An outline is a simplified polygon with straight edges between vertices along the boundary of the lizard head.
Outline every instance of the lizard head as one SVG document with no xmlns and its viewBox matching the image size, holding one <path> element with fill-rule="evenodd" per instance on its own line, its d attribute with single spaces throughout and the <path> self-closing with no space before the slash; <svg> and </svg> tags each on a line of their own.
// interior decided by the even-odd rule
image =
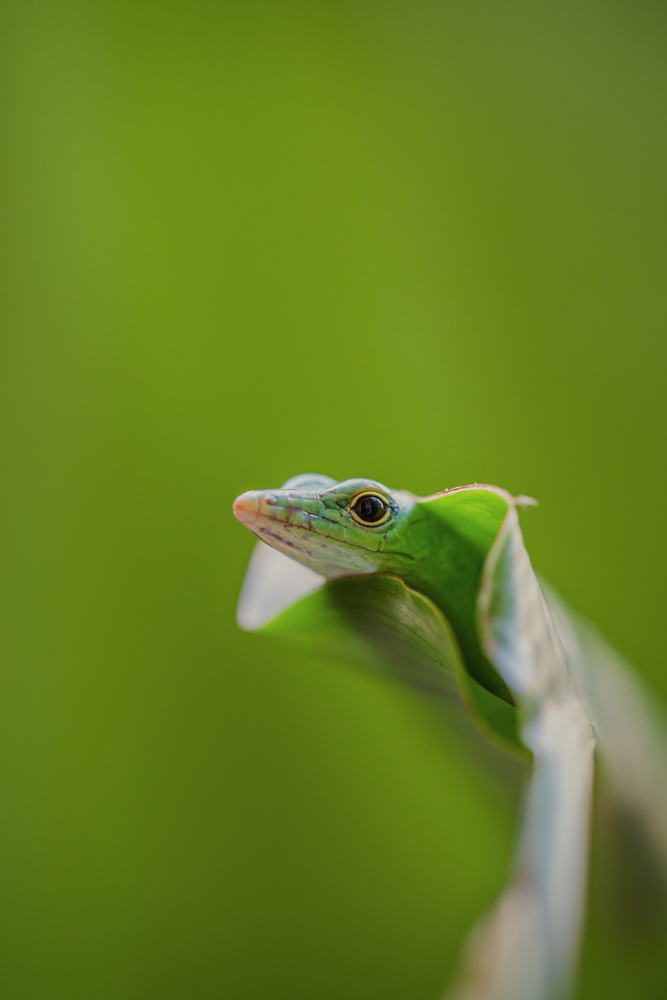
<svg viewBox="0 0 667 1000">
<path fill-rule="evenodd" d="M 329 579 L 352 574 L 367 574 L 385 570 L 387 559 L 399 538 L 398 528 L 414 506 L 416 499 L 412 494 L 389 489 L 376 481 L 365 479 L 351 479 L 339 482 L 325 476 L 305 474 L 289 480 L 280 489 L 247 491 L 238 497 L 233 506 L 235 516 L 264 542 Z"/>
</svg>

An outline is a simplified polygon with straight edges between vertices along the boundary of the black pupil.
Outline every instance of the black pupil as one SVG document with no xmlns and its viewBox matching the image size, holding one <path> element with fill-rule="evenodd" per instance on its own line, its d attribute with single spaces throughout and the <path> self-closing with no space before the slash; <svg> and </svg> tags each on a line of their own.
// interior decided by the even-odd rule
<svg viewBox="0 0 667 1000">
<path fill-rule="evenodd" d="M 370 523 L 376 522 L 382 518 L 385 512 L 385 506 L 382 500 L 375 496 L 364 496 L 358 500 L 354 507 L 355 513 L 364 521 Z"/>
</svg>

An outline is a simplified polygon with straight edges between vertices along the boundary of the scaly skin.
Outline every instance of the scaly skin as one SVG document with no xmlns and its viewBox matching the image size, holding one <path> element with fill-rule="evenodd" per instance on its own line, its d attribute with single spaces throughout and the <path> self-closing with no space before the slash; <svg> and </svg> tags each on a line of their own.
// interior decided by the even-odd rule
<svg viewBox="0 0 667 1000">
<path fill-rule="evenodd" d="M 510 692 L 481 649 L 477 625 L 477 594 L 483 565 L 509 507 L 511 496 L 499 488 L 487 486 L 462 487 L 422 499 L 403 491 L 392 490 L 373 480 L 355 479 L 337 482 L 325 476 L 304 475 L 288 481 L 281 489 L 248 491 L 234 502 L 234 515 L 263 541 L 329 579 L 352 575 L 381 573 L 399 576 L 409 587 L 424 594 L 439 607 L 454 629 L 468 671 L 486 690 L 511 703 Z M 382 524 L 360 523 L 354 514 L 355 503 L 365 493 L 379 498 L 385 506 Z"/>
</svg>

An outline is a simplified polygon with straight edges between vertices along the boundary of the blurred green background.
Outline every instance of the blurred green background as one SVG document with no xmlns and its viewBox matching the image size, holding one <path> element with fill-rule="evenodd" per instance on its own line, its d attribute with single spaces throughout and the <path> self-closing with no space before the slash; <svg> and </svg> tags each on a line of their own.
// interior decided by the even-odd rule
<svg viewBox="0 0 667 1000">
<path fill-rule="evenodd" d="M 2 799 L 0 992 L 5 1000 L 228 997 L 240 1000 L 434 1000 L 454 968 L 464 934 L 502 886 L 514 836 L 517 797 L 476 767 L 411 692 L 237 631 L 233 609 L 253 540 L 230 516 L 233 496 L 306 471 L 367 476 L 423 494 L 479 480 L 540 498 L 522 520 L 535 566 L 631 658 L 663 704 L 667 699 L 664 663 L 665 321 L 667 317 L 667 14 L 663 4 L 584 3 L 553 5 L 454 2 L 178 3 L 3 0 L 2 311 Z M 597 830 L 579 997 L 658 998 L 667 994 L 664 928 L 626 920 L 597 863 L 606 850 L 604 822 Z"/>
</svg>

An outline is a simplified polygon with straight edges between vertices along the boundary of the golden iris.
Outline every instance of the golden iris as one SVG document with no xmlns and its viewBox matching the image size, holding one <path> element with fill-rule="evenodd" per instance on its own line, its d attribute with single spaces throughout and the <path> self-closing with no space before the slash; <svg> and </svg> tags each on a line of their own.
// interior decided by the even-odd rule
<svg viewBox="0 0 667 1000">
<path fill-rule="evenodd" d="M 350 510 L 353 516 L 360 524 L 368 526 L 375 526 L 386 521 L 390 514 L 390 510 L 385 500 L 380 496 L 374 493 L 366 492 L 356 496 L 350 506 Z"/>
</svg>

